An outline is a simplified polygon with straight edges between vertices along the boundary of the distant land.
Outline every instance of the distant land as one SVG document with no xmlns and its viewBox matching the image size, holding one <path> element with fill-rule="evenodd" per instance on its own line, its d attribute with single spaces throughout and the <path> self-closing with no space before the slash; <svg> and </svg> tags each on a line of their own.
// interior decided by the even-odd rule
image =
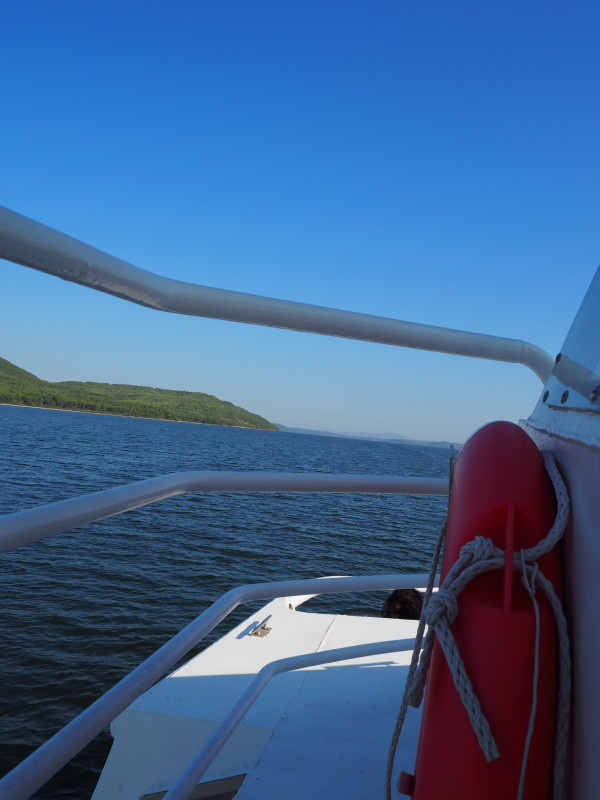
<svg viewBox="0 0 600 800">
<path fill-rule="evenodd" d="M 225 401 L 204 393 L 170 390 L 133 385 L 70 381 L 53 383 L 41 379 L 0 357 L 0 404 L 5 404 L 115 415 L 190 422 L 226 426 L 272 430 L 278 430 L 277 426 L 263 418 Z"/>
<path fill-rule="evenodd" d="M 439 441 L 417 440 L 408 438 L 399 434 L 391 433 L 375 433 L 365 432 L 361 433 L 335 432 L 324 430 L 307 429 L 290 427 L 278 423 L 278 428 L 282 431 L 286 432 L 299 433 L 314 435 L 362 439 L 378 441 L 388 441 L 414 445 L 434 447 L 448 449 L 453 445 L 457 450 L 461 448 L 463 443 L 456 443 L 443 440 Z"/>
</svg>

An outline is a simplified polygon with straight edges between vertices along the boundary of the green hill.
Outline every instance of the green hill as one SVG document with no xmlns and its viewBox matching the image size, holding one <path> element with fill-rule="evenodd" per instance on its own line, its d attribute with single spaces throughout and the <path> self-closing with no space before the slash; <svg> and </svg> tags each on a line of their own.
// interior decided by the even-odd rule
<svg viewBox="0 0 600 800">
<path fill-rule="evenodd" d="M 0 357 L 0 403 L 140 417 L 194 422 L 207 424 L 276 430 L 277 426 L 260 417 L 230 403 L 204 393 L 168 390 L 142 386 L 85 382 L 47 382 Z"/>
</svg>

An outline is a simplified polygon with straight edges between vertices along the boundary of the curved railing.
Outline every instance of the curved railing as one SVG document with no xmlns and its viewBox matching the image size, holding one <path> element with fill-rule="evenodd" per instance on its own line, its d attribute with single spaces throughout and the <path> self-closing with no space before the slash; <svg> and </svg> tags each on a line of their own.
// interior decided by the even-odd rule
<svg viewBox="0 0 600 800">
<path fill-rule="evenodd" d="M 525 341 L 433 326 L 202 286 L 167 278 L 144 270 L 8 209 L 0 207 L 0 257 L 151 308 L 187 315 L 207 317 L 446 353 L 522 364 L 533 370 L 544 384 L 551 373 L 555 362 L 550 355 L 537 346 Z"/>
<path fill-rule="evenodd" d="M 0 518 L 0 553 L 87 524 L 177 495 L 190 492 L 269 492 L 405 494 L 446 496 L 450 488 L 446 479 L 314 473 L 224 472 L 198 471 L 174 473 L 6 515 Z"/>
<path fill-rule="evenodd" d="M 413 588 L 427 584 L 426 574 L 408 575 L 391 575 L 326 578 L 246 585 L 228 592 L 8 774 L 0 782 L 0 800 L 25 800 L 60 769 L 119 714 L 193 648 L 241 603 L 291 596 Z M 150 479 L 4 516 L 0 520 L 0 551 L 7 550 L 185 492 L 333 492 L 354 493 L 448 495 L 449 485 L 445 479 L 358 475 L 333 475 L 318 473 L 211 472 L 183 472 Z"/>
</svg>

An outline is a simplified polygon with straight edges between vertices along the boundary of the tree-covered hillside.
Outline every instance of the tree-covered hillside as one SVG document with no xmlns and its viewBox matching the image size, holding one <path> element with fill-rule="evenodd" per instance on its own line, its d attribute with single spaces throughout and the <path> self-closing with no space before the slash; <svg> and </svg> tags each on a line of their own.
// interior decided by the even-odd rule
<svg viewBox="0 0 600 800">
<path fill-rule="evenodd" d="M 0 357 L 0 403 L 122 415 L 194 422 L 207 424 L 278 430 L 276 426 L 259 416 L 208 394 L 193 392 L 167 390 L 141 386 L 84 382 L 65 382 L 53 383 L 42 380 Z"/>
</svg>

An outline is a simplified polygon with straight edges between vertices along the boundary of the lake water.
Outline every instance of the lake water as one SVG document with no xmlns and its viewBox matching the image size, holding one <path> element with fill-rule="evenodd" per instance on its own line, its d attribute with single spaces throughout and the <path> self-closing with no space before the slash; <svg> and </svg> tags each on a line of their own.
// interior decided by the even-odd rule
<svg viewBox="0 0 600 800">
<path fill-rule="evenodd" d="M 426 571 L 448 501 L 434 497 L 292 494 L 264 495 L 194 494 L 177 497 L 2 555 L 0 621 L 0 775 L 12 767 L 226 591 L 241 583 L 328 575 Z M 387 442 L 238 429 L 150 420 L 0 406 L 0 513 L 6 513 L 171 472 L 194 470 L 250 470 L 382 474 L 447 477 L 448 450 Z M 40 800 L 90 797 L 111 741 L 108 730 L 87 747 L 80 756 L 34 796 Z M 385 595 L 376 594 L 311 600 L 312 609 L 379 615 Z M 248 615 L 248 608 L 240 609 L 218 628 L 215 637 Z"/>
</svg>

